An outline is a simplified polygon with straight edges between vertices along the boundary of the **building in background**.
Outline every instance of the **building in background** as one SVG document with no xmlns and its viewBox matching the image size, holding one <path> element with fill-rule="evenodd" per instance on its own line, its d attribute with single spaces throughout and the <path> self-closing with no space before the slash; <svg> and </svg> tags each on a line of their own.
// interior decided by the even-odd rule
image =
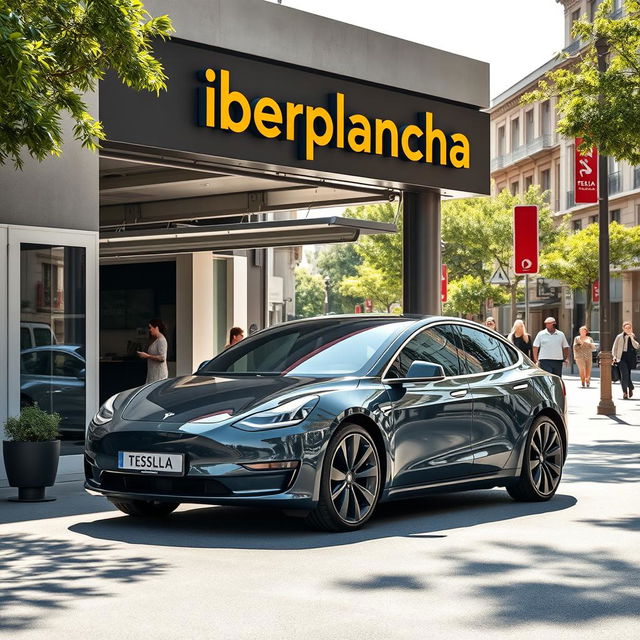
<svg viewBox="0 0 640 640">
<path fill-rule="evenodd" d="M 522 96 L 535 88 L 545 73 L 560 66 L 570 64 L 570 60 L 559 60 L 555 57 L 494 99 L 490 107 L 492 144 L 491 175 L 496 193 L 506 188 L 514 194 L 522 194 L 532 185 L 539 185 L 543 191 L 549 191 L 548 202 L 558 220 L 567 214 L 571 215 L 571 227 L 575 232 L 598 220 L 598 204 L 576 205 L 574 198 L 574 140 L 563 138 L 555 132 L 557 124 L 555 99 L 524 105 L 520 103 Z M 571 335 L 576 334 L 579 326 L 584 324 L 586 291 L 576 291 L 571 294 L 561 282 L 540 278 L 532 279 L 530 294 L 530 316 L 526 323 L 531 333 L 541 329 L 545 317 L 551 315 L 558 318 L 561 329 Z M 628 226 L 640 225 L 640 169 L 609 158 L 609 219 Z M 640 324 L 640 270 L 629 270 L 611 280 L 611 317 L 613 331 L 617 330 L 624 318 L 636 324 Z M 580 42 L 571 37 L 572 24 L 582 16 L 592 17 L 601 0 L 559 0 L 565 7 L 565 53 L 573 54 L 580 50 Z M 499 327 L 511 327 L 510 307 L 505 306 L 494 311 L 500 318 Z M 595 304 L 590 325 L 593 330 L 598 331 L 598 308 Z M 622 16 L 622 0 L 614 2 L 613 16 Z"/>
</svg>

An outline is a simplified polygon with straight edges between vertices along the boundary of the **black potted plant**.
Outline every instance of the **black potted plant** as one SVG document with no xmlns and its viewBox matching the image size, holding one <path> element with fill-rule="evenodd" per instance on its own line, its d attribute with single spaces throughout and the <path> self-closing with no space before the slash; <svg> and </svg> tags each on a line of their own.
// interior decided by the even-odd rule
<svg viewBox="0 0 640 640">
<path fill-rule="evenodd" d="M 60 441 L 58 437 L 58 427 L 61 419 L 60 415 L 49 413 L 34 405 L 22 408 L 19 418 L 9 417 L 4 426 L 5 434 L 8 439 L 3 441 L 3 456 L 9 485 L 18 488 L 18 497 L 9 499 L 13 501 L 28 502 L 50 501 L 56 498 L 45 498 L 45 487 L 54 485 L 60 454 Z"/>
</svg>

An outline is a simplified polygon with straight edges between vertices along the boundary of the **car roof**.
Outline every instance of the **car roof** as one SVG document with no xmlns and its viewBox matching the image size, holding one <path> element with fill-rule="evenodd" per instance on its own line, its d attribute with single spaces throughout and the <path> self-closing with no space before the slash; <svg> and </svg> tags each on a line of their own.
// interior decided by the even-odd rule
<svg viewBox="0 0 640 640">
<path fill-rule="evenodd" d="M 81 345 L 53 344 L 51 345 L 43 345 L 22 350 L 21 354 L 22 353 L 35 353 L 45 351 L 50 351 L 54 350 L 61 351 L 69 353 L 76 355 L 82 356 L 81 351 L 85 348 Z"/>
</svg>

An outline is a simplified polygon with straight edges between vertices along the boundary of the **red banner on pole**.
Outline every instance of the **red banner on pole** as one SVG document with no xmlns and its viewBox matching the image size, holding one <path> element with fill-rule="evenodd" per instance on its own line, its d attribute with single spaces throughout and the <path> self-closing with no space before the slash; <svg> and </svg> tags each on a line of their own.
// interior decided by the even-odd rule
<svg viewBox="0 0 640 640">
<path fill-rule="evenodd" d="M 448 296 L 447 298 L 448 290 L 448 273 L 446 264 L 441 264 L 441 302 L 443 303 L 447 302 Z"/>
<path fill-rule="evenodd" d="M 599 280 L 595 280 L 592 285 L 592 302 L 595 303 L 599 303 L 600 301 L 599 286 Z"/>
<path fill-rule="evenodd" d="M 513 229 L 514 245 L 514 273 L 518 275 L 534 274 L 538 272 L 539 241 L 538 220 L 538 207 L 535 205 L 519 205 L 514 207 Z"/>
<path fill-rule="evenodd" d="M 582 142 L 582 138 L 575 138 L 575 165 L 574 170 L 575 192 L 575 200 L 576 204 L 589 204 L 598 202 L 598 155 L 597 148 L 593 147 L 590 151 L 585 154 L 579 152 L 578 147 Z"/>
</svg>

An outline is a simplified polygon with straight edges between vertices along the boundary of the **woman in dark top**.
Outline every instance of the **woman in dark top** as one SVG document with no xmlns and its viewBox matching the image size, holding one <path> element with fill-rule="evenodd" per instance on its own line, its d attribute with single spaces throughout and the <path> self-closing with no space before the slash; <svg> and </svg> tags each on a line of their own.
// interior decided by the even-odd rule
<svg viewBox="0 0 640 640">
<path fill-rule="evenodd" d="M 508 336 L 508 340 L 512 342 L 523 354 L 532 359 L 532 341 L 530 335 L 526 332 L 526 328 L 522 320 L 518 319 L 514 323 L 511 331 Z"/>
<path fill-rule="evenodd" d="M 623 323 L 623 331 L 615 337 L 612 349 L 613 362 L 618 364 L 619 372 L 620 370 L 621 385 L 623 392 L 623 399 L 632 398 L 634 387 L 631 376 L 631 371 L 636 368 L 636 350 L 640 348 L 640 343 L 636 340 L 631 322 L 627 321 Z"/>
</svg>

